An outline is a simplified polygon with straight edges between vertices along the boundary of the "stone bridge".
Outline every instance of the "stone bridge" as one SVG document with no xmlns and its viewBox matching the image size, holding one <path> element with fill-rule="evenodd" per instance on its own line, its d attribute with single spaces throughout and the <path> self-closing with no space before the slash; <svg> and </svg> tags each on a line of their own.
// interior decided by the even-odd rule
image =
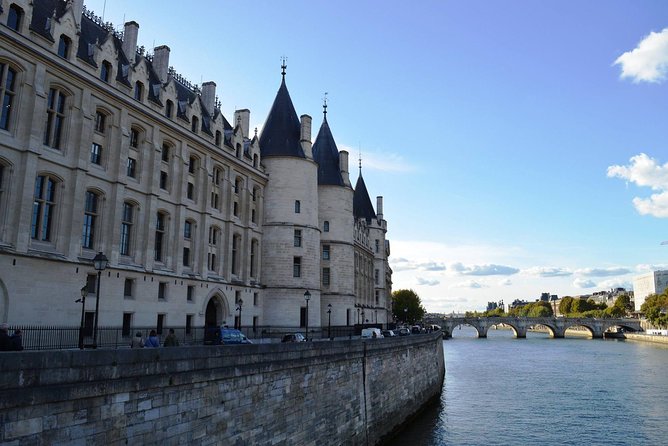
<svg viewBox="0 0 668 446">
<path fill-rule="evenodd" d="M 539 317 L 454 317 L 441 319 L 440 323 L 444 338 L 451 338 L 453 331 L 458 325 L 471 325 L 477 330 L 479 338 L 486 338 L 490 327 L 502 324 L 511 327 L 515 334 L 516 338 L 526 338 L 527 330 L 539 325 L 546 327 L 553 338 L 564 338 L 565 332 L 569 327 L 583 327 L 588 330 L 593 338 L 603 338 L 606 331 L 611 328 L 615 327 L 634 332 L 642 331 L 639 320 L 622 318 L 593 318 Z"/>
</svg>

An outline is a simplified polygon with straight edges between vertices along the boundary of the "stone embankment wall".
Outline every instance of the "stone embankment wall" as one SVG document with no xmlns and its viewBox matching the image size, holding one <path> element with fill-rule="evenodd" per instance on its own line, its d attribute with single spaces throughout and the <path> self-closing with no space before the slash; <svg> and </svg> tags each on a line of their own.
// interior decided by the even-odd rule
<svg viewBox="0 0 668 446">
<path fill-rule="evenodd" d="M 181 444 L 376 445 L 431 400 L 440 394 L 444 377 L 444 357 L 440 333 L 389 339 L 235 346 L 193 346 L 155 349 L 35 352 L 10 352 L 0 354 L 0 443 L 11 445 L 36 444 L 97 444 L 118 445 L 125 444 L 160 445 Z"/>
<path fill-rule="evenodd" d="M 641 334 L 633 333 L 625 333 L 624 336 L 626 339 L 646 342 L 650 342 L 664 344 L 668 344 L 668 336 L 654 335 Z"/>
</svg>

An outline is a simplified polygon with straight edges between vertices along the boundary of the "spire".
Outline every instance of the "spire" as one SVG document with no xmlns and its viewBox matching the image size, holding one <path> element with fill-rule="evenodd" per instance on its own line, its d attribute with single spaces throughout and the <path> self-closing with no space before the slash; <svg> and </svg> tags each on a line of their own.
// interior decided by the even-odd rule
<svg viewBox="0 0 668 446">
<path fill-rule="evenodd" d="M 323 106 L 323 111 L 324 119 L 326 122 L 327 108 L 327 92 L 324 93 Z"/>
<path fill-rule="evenodd" d="M 323 107 L 324 119 L 313 146 L 313 158 L 318 164 L 318 185 L 327 185 L 346 186 L 341 173 L 339 152 L 335 142 L 328 123 L 326 119 L 327 108 L 325 95 L 325 99 Z"/>
<path fill-rule="evenodd" d="M 282 73 L 281 71 L 283 81 L 284 81 L 286 73 L 287 65 L 287 58 L 288 57 L 284 56 L 282 58 L 282 66 L 281 64 Z"/>
<path fill-rule="evenodd" d="M 369 224 L 372 219 L 377 218 L 361 173 L 360 173 L 354 189 L 353 202 L 353 214 L 355 218 L 365 218 Z"/>
</svg>

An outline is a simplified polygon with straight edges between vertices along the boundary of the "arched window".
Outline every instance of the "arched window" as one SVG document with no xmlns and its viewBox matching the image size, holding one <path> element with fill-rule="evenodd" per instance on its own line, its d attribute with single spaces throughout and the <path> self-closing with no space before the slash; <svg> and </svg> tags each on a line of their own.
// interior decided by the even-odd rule
<svg viewBox="0 0 668 446">
<path fill-rule="evenodd" d="M 67 96 L 60 88 L 51 88 L 49 91 L 47 106 L 47 114 L 46 125 L 43 142 L 46 145 L 57 150 L 61 148 L 62 136 L 65 124 L 66 116 L 66 102 Z"/>
<path fill-rule="evenodd" d="M 120 245 L 119 247 L 121 255 L 128 256 L 131 254 L 131 250 L 133 239 L 133 228 L 136 211 L 136 206 L 129 202 L 124 202 L 123 206 L 120 237 Z"/>
<path fill-rule="evenodd" d="M 168 215 L 166 213 L 159 211 L 156 215 L 156 224 L 154 246 L 154 260 L 161 262 L 164 260 L 164 255 L 166 251 L 167 240 L 166 236 Z"/>
<path fill-rule="evenodd" d="M 166 101 L 165 111 L 165 115 L 166 117 L 171 119 L 173 114 L 174 105 L 173 101 L 169 100 Z"/>
<path fill-rule="evenodd" d="M 112 67 L 110 63 L 108 61 L 104 60 L 101 64 L 100 71 L 100 79 L 105 82 L 109 82 L 112 72 Z"/>
<path fill-rule="evenodd" d="M 23 19 L 24 14 L 23 9 L 15 4 L 11 4 L 9 8 L 8 14 L 7 25 L 8 27 L 17 31 L 20 31 L 20 27 Z"/>
<path fill-rule="evenodd" d="M 191 127 L 191 131 L 194 133 L 198 133 L 199 125 L 199 119 L 195 116 L 192 117 Z"/>
<path fill-rule="evenodd" d="M 6 64 L 0 62 L 0 93 L 2 100 L 2 109 L 0 112 L 0 129 L 9 130 L 12 120 L 14 97 L 15 99 L 16 91 L 15 86 L 16 72 L 13 68 Z"/>
<path fill-rule="evenodd" d="M 95 130 L 96 132 L 104 134 L 106 129 L 106 122 L 107 114 L 99 110 L 96 111 L 95 122 Z"/>
<path fill-rule="evenodd" d="M 65 35 L 63 34 L 62 34 L 59 39 L 58 51 L 58 55 L 63 58 L 68 59 L 69 57 L 71 46 L 71 39 Z"/>
<path fill-rule="evenodd" d="M 135 83 L 134 94 L 134 99 L 140 101 L 144 100 L 143 99 L 144 91 L 144 86 L 142 82 L 138 81 Z"/>
<path fill-rule="evenodd" d="M 140 148 L 139 147 L 141 134 L 142 132 L 138 128 L 134 127 L 132 127 L 130 133 L 130 147 L 136 149 Z"/>
<path fill-rule="evenodd" d="M 31 225 L 31 238 L 35 240 L 48 241 L 52 240 L 52 230 L 56 207 L 56 188 L 58 181 L 54 178 L 48 175 L 41 175 L 36 177 Z"/>
<path fill-rule="evenodd" d="M 88 190 L 85 195 L 85 199 L 84 218 L 82 236 L 82 247 L 89 249 L 95 249 L 96 224 L 98 219 L 99 196 L 94 192 Z"/>
<path fill-rule="evenodd" d="M 330 228 L 329 221 L 324 221 L 323 230 L 325 232 L 329 232 Z"/>
</svg>

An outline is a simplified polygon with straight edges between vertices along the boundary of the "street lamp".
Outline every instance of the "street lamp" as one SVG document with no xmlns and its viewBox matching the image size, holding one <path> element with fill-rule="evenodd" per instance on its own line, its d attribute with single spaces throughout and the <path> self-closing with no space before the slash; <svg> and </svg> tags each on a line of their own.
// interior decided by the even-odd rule
<svg viewBox="0 0 668 446">
<path fill-rule="evenodd" d="M 331 315 L 332 307 L 331 303 L 329 304 L 328 305 L 328 309 L 327 314 L 328 312 L 328 336 L 330 340 L 332 340 L 331 335 Z"/>
<path fill-rule="evenodd" d="M 94 323 L 93 340 L 93 348 L 97 348 L 97 336 L 98 328 L 99 312 L 100 294 L 100 290 L 101 272 L 107 267 L 108 261 L 107 257 L 101 252 L 100 252 L 93 258 L 94 268 L 97 272 L 97 279 L 96 302 L 96 306 Z"/>
<path fill-rule="evenodd" d="M 362 325 L 365 326 L 365 313 L 363 308 L 361 312 L 362 321 Z"/>
<path fill-rule="evenodd" d="M 404 323 L 407 324 L 408 324 L 407 315 L 408 309 L 406 306 L 404 309 L 405 318 L 404 316 Z"/>
<path fill-rule="evenodd" d="M 81 295 L 81 299 L 77 299 L 76 302 L 82 302 L 81 318 L 79 334 L 79 348 L 84 350 L 84 326 L 85 304 L 85 300 L 88 294 L 88 287 L 86 283 L 80 290 Z"/>
<path fill-rule="evenodd" d="M 236 309 L 239 313 L 238 320 L 238 329 L 241 330 L 241 325 L 242 327 L 241 320 L 241 316 L 243 301 L 241 298 L 239 298 L 237 303 L 238 305 Z"/>
<path fill-rule="evenodd" d="M 304 296 L 306 303 L 306 316 L 305 320 L 306 336 L 306 341 L 308 341 L 308 331 L 309 311 L 309 301 L 311 297 L 311 293 L 307 290 L 304 294 Z"/>
</svg>

